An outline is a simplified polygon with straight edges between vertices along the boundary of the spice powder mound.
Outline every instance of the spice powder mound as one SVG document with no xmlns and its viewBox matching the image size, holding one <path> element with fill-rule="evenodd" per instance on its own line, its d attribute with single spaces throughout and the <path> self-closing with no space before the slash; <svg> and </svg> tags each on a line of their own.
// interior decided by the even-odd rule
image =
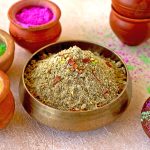
<svg viewBox="0 0 150 150">
<path fill-rule="evenodd" d="M 39 58 L 41 59 L 35 60 L 31 60 L 31 61 L 25 70 L 24 79 L 25 77 L 25 83 L 30 92 L 40 101 L 45 104 L 49 106 L 60 110 L 71 111 L 82 111 L 93 110 L 103 106 L 109 103 L 117 97 L 123 89 L 126 83 L 126 73 L 125 69 L 120 61 L 116 62 L 108 58 L 104 58 L 104 57 L 87 50 L 81 50 L 79 47 L 75 46 L 60 52 L 56 54 L 42 54 Z"/>
</svg>

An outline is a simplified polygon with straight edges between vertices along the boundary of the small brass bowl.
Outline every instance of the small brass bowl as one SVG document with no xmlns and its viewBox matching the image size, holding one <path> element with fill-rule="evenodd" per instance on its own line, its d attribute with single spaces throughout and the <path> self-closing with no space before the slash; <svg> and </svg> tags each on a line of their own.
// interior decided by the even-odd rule
<svg viewBox="0 0 150 150">
<path fill-rule="evenodd" d="M 113 52 L 99 45 L 93 43 L 81 41 L 65 41 L 67 42 L 62 42 L 51 45 L 46 46 L 42 48 L 35 53 L 34 53 L 25 66 L 22 75 L 20 82 L 20 89 L 19 87 L 20 98 L 23 106 L 30 116 L 36 119 L 37 121 L 42 123 L 50 127 L 52 127 L 60 130 L 75 131 L 84 131 L 89 130 L 96 129 L 105 125 L 113 121 L 121 115 L 126 109 L 130 102 L 131 98 L 131 80 L 128 72 L 125 65 L 119 56 Z M 36 99 L 29 91 L 26 86 L 24 82 L 24 73 L 25 69 L 29 63 L 32 59 L 37 57 L 38 54 L 45 52 L 56 53 L 64 49 L 67 49 L 75 45 L 79 47 L 84 50 L 93 50 L 98 52 L 105 57 L 109 57 L 114 60 L 117 61 L 121 61 L 123 66 L 126 70 L 127 79 L 127 83 L 120 95 L 110 103 L 106 105 L 95 110 L 89 111 L 64 111 L 52 108 L 52 107 L 47 106 Z"/>
</svg>

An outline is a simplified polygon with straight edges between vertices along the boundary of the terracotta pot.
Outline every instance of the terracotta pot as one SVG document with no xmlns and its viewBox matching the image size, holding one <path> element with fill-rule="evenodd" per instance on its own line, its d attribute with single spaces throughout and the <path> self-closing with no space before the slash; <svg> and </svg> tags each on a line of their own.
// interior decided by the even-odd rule
<svg viewBox="0 0 150 150">
<path fill-rule="evenodd" d="M 0 42 L 1 40 L 4 44 L 5 42 L 6 48 L 6 50 L 4 54 L 0 56 L 0 69 L 4 71 L 7 71 L 10 67 L 12 63 L 14 58 L 14 54 L 15 46 L 14 42 L 12 38 L 9 34 L 2 30 L 0 30 Z"/>
<path fill-rule="evenodd" d="M 132 19 L 124 17 L 119 14 L 112 8 L 112 10 L 110 16 L 110 25 L 112 29 L 118 38 L 124 43 L 128 45 L 137 45 L 143 42 L 149 38 L 150 36 L 150 19 Z"/>
<path fill-rule="evenodd" d="M 0 71 L 0 129 L 1 129 L 7 126 L 11 119 L 12 119 L 14 112 L 15 107 L 14 100 L 13 96 L 10 90 L 10 85 L 9 80 L 7 76 L 4 72 Z"/>
<path fill-rule="evenodd" d="M 10 27 L 9 29 L 10 33 L 13 37 L 17 43 L 28 50 L 33 53 L 34 52 L 38 49 L 50 43 L 52 43 L 56 41 L 59 37 L 61 32 L 61 25 L 59 21 L 61 14 L 61 12 L 58 6 L 52 2 L 47 0 L 39 0 L 41 1 L 33 0 L 26 0 L 24 1 L 20 1 L 16 3 L 10 8 L 8 12 L 8 16 L 10 21 Z M 53 19 L 49 22 L 45 24 L 36 26 L 28 27 L 27 28 L 20 25 L 19 25 L 17 20 L 16 19 L 16 13 L 22 9 L 33 5 L 47 7 L 51 9 L 53 13 L 54 16 Z"/>
<path fill-rule="evenodd" d="M 122 15 L 126 17 L 133 18 L 140 18 L 138 19 L 142 18 L 141 19 L 149 18 L 150 16 L 150 0 L 112 0 L 112 4 L 116 11 Z"/>
</svg>

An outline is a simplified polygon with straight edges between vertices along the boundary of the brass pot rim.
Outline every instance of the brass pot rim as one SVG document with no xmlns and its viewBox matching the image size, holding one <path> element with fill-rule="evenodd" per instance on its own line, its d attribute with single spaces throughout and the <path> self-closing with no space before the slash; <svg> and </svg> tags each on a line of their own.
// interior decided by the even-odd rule
<svg viewBox="0 0 150 150">
<path fill-rule="evenodd" d="M 53 44 L 49 44 L 41 48 L 34 53 L 32 55 L 28 60 L 24 66 L 22 73 L 21 79 L 23 83 L 23 85 L 25 89 L 32 98 L 37 103 L 41 105 L 42 105 L 43 108 L 48 109 L 52 112 L 56 114 L 61 114 L 63 113 L 68 114 L 66 113 L 73 114 L 91 114 L 91 112 L 96 112 L 101 110 L 105 110 L 109 108 L 109 106 L 116 102 L 124 93 L 126 90 L 128 86 L 129 82 L 130 79 L 128 78 L 130 77 L 129 72 L 126 65 L 122 59 L 117 53 L 113 51 L 108 49 L 109 48 L 104 47 L 97 43 L 89 42 L 91 41 L 77 40 L 64 40 L 66 41 L 61 41 Z M 44 49 L 49 47 L 55 45 L 63 43 L 67 43 L 69 42 L 76 42 L 95 45 L 95 46 L 99 46 L 99 47 L 107 49 L 107 50 L 119 58 L 119 59 L 124 66 L 124 67 L 126 71 L 127 82 L 122 91 L 116 98 L 109 103 L 103 106 L 93 110 L 81 111 L 66 111 L 57 109 L 46 105 L 41 102 L 32 95 L 26 86 L 25 82 L 24 81 L 24 72 L 28 64 L 32 59 L 33 57 L 39 53 L 39 52 L 44 51 Z"/>
</svg>

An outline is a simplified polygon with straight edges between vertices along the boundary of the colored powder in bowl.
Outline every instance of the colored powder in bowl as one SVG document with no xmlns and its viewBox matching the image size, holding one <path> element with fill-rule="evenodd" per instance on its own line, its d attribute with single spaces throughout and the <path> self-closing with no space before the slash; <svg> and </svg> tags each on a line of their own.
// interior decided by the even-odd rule
<svg viewBox="0 0 150 150">
<path fill-rule="evenodd" d="M 150 97 L 149 97 L 143 106 L 141 113 L 141 121 L 143 128 L 145 132 L 149 137 L 150 139 Z"/>
<path fill-rule="evenodd" d="M 16 18 L 18 22 L 18 24 L 22 25 L 24 27 L 36 26 L 45 24 L 51 21 L 53 17 L 53 13 L 49 8 L 38 6 L 31 6 L 33 7 L 28 7 L 23 9 L 16 14 Z"/>
<path fill-rule="evenodd" d="M 6 49 L 6 44 L 5 43 L 1 43 L 0 41 L 0 56 L 1 56 L 5 53 Z"/>
</svg>

